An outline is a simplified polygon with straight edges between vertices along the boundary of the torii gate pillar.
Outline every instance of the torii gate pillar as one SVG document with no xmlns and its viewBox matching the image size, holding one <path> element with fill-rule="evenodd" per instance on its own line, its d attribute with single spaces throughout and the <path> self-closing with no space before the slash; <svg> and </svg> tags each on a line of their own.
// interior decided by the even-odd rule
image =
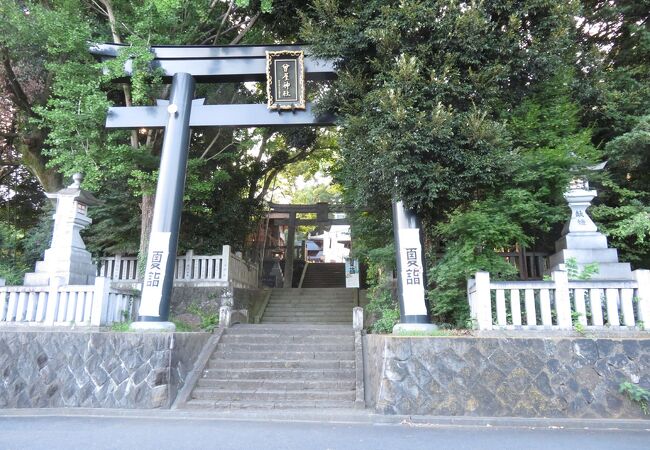
<svg viewBox="0 0 650 450">
<path fill-rule="evenodd" d="M 146 267 L 139 313 L 139 321 L 132 324 L 132 328 L 137 330 L 154 329 L 175 330 L 175 325 L 168 321 L 169 305 L 173 283 L 186 171 L 190 133 L 190 117 L 195 83 L 193 77 L 187 73 L 177 73 L 173 75 L 169 104 L 166 109 L 169 115 L 163 142 L 160 165 Z"/>
</svg>

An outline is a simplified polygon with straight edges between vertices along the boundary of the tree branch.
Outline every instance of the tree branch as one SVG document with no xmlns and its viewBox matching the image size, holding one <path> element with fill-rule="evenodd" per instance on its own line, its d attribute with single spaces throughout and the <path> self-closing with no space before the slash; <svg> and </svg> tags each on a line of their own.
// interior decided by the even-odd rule
<svg viewBox="0 0 650 450">
<path fill-rule="evenodd" d="M 12 93 L 16 104 L 18 106 L 31 116 L 36 118 L 36 115 L 33 111 L 28 97 L 23 90 L 13 69 L 8 49 L 4 46 L 0 48 L 2 56 L 2 61 L 8 86 Z"/>
<path fill-rule="evenodd" d="M 230 44 L 230 45 L 234 45 L 238 44 L 241 40 L 254 24 L 257 20 L 260 15 L 260 11 L 251 18 L 245 26 Z"/>
<path fill-rule="evenodd" d="M 221 32 L 225 23 L 227 19 L 231 13 L 235 5 L 235 4 L 234 0 L 230 0 L 228 8 L 227 10 L 224 14 L 223 17 L 216 34 L 214 35 L 214 39 L 213 44 L 216 45 L 218 39 L 221 34 Z"/>
</svg>

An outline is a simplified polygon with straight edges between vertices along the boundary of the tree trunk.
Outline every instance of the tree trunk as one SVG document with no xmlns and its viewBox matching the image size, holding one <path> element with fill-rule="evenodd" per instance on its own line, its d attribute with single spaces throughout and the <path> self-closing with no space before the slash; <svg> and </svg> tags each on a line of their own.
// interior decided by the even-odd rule
<svg viewBox="0 0 650 450">
<path fill-rule="evenodd" d="M 47 159 L 42 155 L 43 143 L 46 135 L 39 131 L 35 131 L 27 134 L 20 139 L 16 141 L 16 149 L 20 155 L 21 161 L 32 173 L 38 180 L 45 192 L 54 193 L 63 187 L 63 182 L 61 174 L 55 169 L 47 166 Z"/>
<path fill-rule="evenodd" d="M 152 223 L 155 199 L 155 193 L 148 194 L 146 193 L 142 195 L 141 208 L 141 231 L 140 244 L 138 256 L 139 267 L 138 274 L 139 279 L 143 278 L 147 255 Z"/>
</svg>

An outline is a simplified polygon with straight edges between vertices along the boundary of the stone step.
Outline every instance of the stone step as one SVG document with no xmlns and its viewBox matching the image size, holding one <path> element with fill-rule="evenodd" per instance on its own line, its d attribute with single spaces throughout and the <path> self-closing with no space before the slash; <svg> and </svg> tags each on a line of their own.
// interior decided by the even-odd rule
<svg viewBox="0 0 650 450">
<path fill-rule="evenodd" d="M 354 379 L 356 373 L 354 368 L 340 369 L 335 369 L 297 370 L 289 368 L 263 369 L 255 369 L 248 368 L 239 370 L 227 369 L 206 369 L 202 375 L 202 380 L 213 379 L 248 380 L 261 380 L 272 379 L 295 380 L 339 380 Z"/>
<path fill-rule="evenodd" d="M 272 303 L 267 306 L 266 310 L 273 309 L 298 310 L 303 310 L 319 312 L 336 311 L 352 311 L 354 306 L 352 303 L 340 304 L 307 304 L 298 302 L 296 303 Z"/>
<path fill-rule="evenodd" d="M 272 297 L 269 302 L 269 304 L 305 304 L 317 306 L 322 304 L 333 305 L 345 305 L 355 303 L 352 298 L 324 298 L 314 297 L 310 298 L 300 297 L 278 297 L 276 298 Z"/>
<path fill-rule="evenodd" d="M 341 313 L 346 312 L 352 313 L 353 309 L 353 305 L 343 305 L 339 306 L 333 305 L 314 305 L 314 306 L 302 304 L 289 305 L 291 304 L 283 305 L 279 305 L 268 305 L 265 311 L 276 311 L 274 310 L 283 311 L 308 312 L 312 312 L 320 314 L 330 312 L 328 311 L 333 311 Z"/>
<path fill-rule="evenodd" d="M 287 343 L 283 342 L 271 343 L 260 343 L 258 340 L 253 343 L 219 343 L 215 349 L 219 352 L 242 352 L 246 351 L 253 352 L 267 352 L 271 351 L 288 352 L 331 352 L 354 351 L 354 344 L 350 341 L 342 343 Z"/>
<path fill-rule="evenodd" d="M 272 289 L 272 293 L 304 293 L 306 294 L 318 292 L 324 292 L 332 294 L 336 293 L 340 293 L 351 292 L 351 290 L 347 288 L 343 287 L 338 287 L 336 288 L 278 288 Z"/>
<path fill-rule="evenodd" d="M 266 344 L 311 344 L 326 343 L 330 345 L 339 344 L 347 344 L 351 342 L 351 335 L 293 335 L 261 334 L 241 334 L 237 335 L 225 334 L 220 338 L 220 343 L 227 344 L 254 344 L 262 342 Z"/>
<path fill-rule="evenodd" d="M 335 303 L 340 303 L 351 302 L 355 299 L 350 295 L 342 296 L 315 296 L 287 295 L 277 296 L 273 295 L 269 298 L 271 303 L 276 302 L 287 302 L 316 303 L 320 302 Z"/>
<path fill-rule="evenodd" d="M 227 329 L 227 333 L 231 334 L 246 333 L 257 333 L 268 330 L 278 334 L 293 334 L 297 333 L 312 334 L 334 334 L 342 332 L 345 333 L 353 331 L 346 327 L 331 325 L 309 326 L 299 327 L 301 326 L 291 327 L 287 327 L 276 325 L 250 324 L 238 324 Z"/>
<path fill-rule="evenodd" d="M 248 360 L 253 358 L 259 361 L 265 360 L 292 361 L 321 360 L 331 361 L 332 360 L 354 360 L 354 351 L 336 351 L 300 352 L 278 351 L 259 352 L 243 351 L 227 351 L 221 352 L 221 351 L 214 353 L 210 359 L 211 361 L 219 359 L 234 360 Z"/>
<path fill-rule="evenodd" d="M 304 390 L 296 391 L 274 390 L 218 390 L 206 388 L 195 388 L 192 394 L 192 399 L 220 401 L 250 401 L 263 402 L 286 401 L 303 401 L 307 400 L 318 401 L 322 400 L 337 401 L 355 401 L 355 394 L 354 390 L 340 391 L 336 390 L 332 391 L 324 390 Z"/>
<path fill-rule="evenodd" d="M 311 272 L 308 270 L 303 281 L 308 280 L 312 280 L 318 282 L 325 280 L 340 280 L 345 278 L 345 271 L 320 272 Z M 306 286 L 303 284 L 302 288 L 327 288 L 327 286 L 322 285 Z M 341 287 L 340 285 L 337 285 L 336 288 Z"/>
<path fill-rule="evenodd" d="M 275 295 L 275 294 L 270 297 L 270 301 L 280 300 L 315 301 L 322 301 L 326 300 L 331 301 L 352 301 L 355 297 L 349 294 L 345 295 L 338 295 L 334 296 L 330 295 Z"/>
<path fill-rule="evenodd" d="M 197 388 L 204 388 L 216 390 L 238 390 L 293 391 L 305 390 L 306 391 L 314 390 L 319 391 L 340 390 L 349 391 L 355 389 L 355 379 L 325 380 L 295 380 L 275 379 L 253 380 L 240 380 L 207 378 L 201 378 L 197 384 Z"/>
<path fill-rule="evenodd" d="M 347 308 L 343 310 L 336 310 L 336 309 L 329 311 L 313 311 L 308 308 L 296 307 L 294 308 L 271 308 L 266 310 L 265 315 L 267 314 L 267 310 L 269 315 L 280 314 L 295 316 L 307 315 L 319 317 L 322 316 L 326 317 L 330 315 L 344 316 L 348 316 L 352 317 L 353 308 Z"/>
<path fill-rule="evenodd" d="M 350 301 L 347 301 L 338 303 L 326 302 L 318 302 L 286 301 L 276 302 L 272 301 L 268 303 L 267 309 L 268 308 L 279 306 L 290 308 L 300 307 L 301 306 L 307 308 L 318 308 L 322 309 L 327 308 L 337 308 L 341 309 L 346 308 L 353 308 L 358 305 Z"/>
<path fill-rule="evenodd" d="M 308 318 L 310 319 L 303 318 L 285 317 L 283 318 L 276 318 L 262 319 L 262 323 L 285 324 L 320 324 L 324 323 L 335 324 L 351 324 L 353 319 L 349 318 L 336 318 L 332 319 L 314 318 Z"/>
<path fill-rule="evenodd" d="M 317 325 L 294 325 L 289 327 L 285 325 L 277 325 L 261 324 L 251 326 L 256 328 L 246 327 L 239 325 L 228 329 L 222 337 L 229 336 L 253 336 L 263 334 L 267 335 L 282 336 L 304 337 L 307 338 L 311 336 L 317 338 L 340 336 L 353 336 L 354 334 L 351 326 L 339 325 L 329 325 L 325 324 Z"/>
<path fill-rule="evenodd" d="M 307 312 L 311 312 L 319 314 L 323 314 L 331 311 L 339 313 L 347 313 L 352 314 L 353 309 L 353 305 L 347 305 L 343 307 L 339 307 L 333 306 L 327 307 L 325 304 L 321 307 L 312 307 L 302 304 L 298 304 L 296 305 L 269 305 L 265 311 L 278 311 L 299 312 L 303 313 Z"/>
<path fill-rule="evenodd" d="M 305 326 L 310 326 L 329 325 L 345 327 L 350 329 L 350 332 L 345 334 L 340 333 L 329 335 L 321 334 L 317 335 L 297 334 L 287 334 L 283 335 L 274 333 L 270 331 L 257 333 L 245 333 L 233 335 L 223 335 L 220 342 L 246 342 L 255 341 L 258 336 L 260 340 L 264 339 L 273 342 L 281 341 L 286 342 L 321 342 L 326 339 L 330 342 L 339 342 L 347 339 L 351 339 L 352 333 L 352 325 L 347 324 L 291 324 L 290 327 Z M 265 323 L 261 326 L 282 326 L 287 327 L 286 324 Z"/>
<path fill-rule="evenodd" d="M 277 369 L 281 368 L 302 369 L 314 370 L 321 369 L 355 369 L 355 360 L 324 360 L 318 359 L 296 360 L 246 360 L 215 358 L 211 358 L 208 363 L 208 369 L 227 369 L 231 370 L 252 369 Z"/>
<path fill-rule="evenodd" d="M 346 315 L 330 315 L 326 316 L 322 315 L 312 316 L 296 316 L 289 314 L 279 314 L 275 315 L 264 316 L 262 319 L 262 323 L 286 322 L 287 323 L 303 323 L 307 324 L 312 323 L 316 324 L 319 323 L 352 323 L 352 315 L 344 314 Z"/>
<path fill-rule="evenodd" d="M 330 312 L 337 315 L 345 315 L 349 314 L 352 318 L 352 308 L 326 310 L 326 309 L 315 310 L 311 308 L 302 306 L 295 306 L 293 307 L 277 307 L 267 308 L 264 314 L 268 312 L 276 313 L 280 312 L 287 313 L 294 313 L 300 315 L 321 316 L 326 317 Z"/>
<path fill-rule="evenodd" d="M 335 311 L 330 313 L 320 312 L 311 312 L 300 310 L 295 311 L 293 310 L 272 310 L 264 314 L 263 318 L 279 316 L 300 318 L 304 317 L 319 318 L 323 318 L 334 317 L 347 319 L 352 320 L 352 311 L 351 309 L 348 311 Z"/>
<path fill-rule="evenodd" d="M 288 402 L 284 401 L 274 402 L 244 401 L 224 401 L 202 400 L 189 400 L 185 406 L 186 409 L 202 410 L 207 409 L 300 409 L 312 409 L 316 408 L 320 409 L 324 408 L 339 409 L 350 409 L 354 407 L 354 402 L 348 401 L 334 401 L 330 400 L 318 401 L 294 401 Z"/>
<path fill-rule="evenodd" d="M 274 315 L 264 316 L 262 320 L 263 323 L 272 323 L 276 322 L 291 323 L 306 323 L 304 324 L 313 323 L 351 323 L 352 319 L 351 315 L 339 315 L 317 316 L 296 316 L 289 314 L 282 314 L 278 315 Z"/>
<path fill-rule="evenodd" d="M 270 306 L 270 320 L 291 321 L 295 324 L 282 324 L 240 325 L 226 329 L 192 392 L 191 399 L 185 406 L 190 409 L 228 409 L 251 408 L 258 409 L 321 408 L 350 408 L 354 406 L 356 382 L 354 333 L 351 327 L 351 310 L 345 307 L 339 312 L 332 312 L 337 308 L 330 305 L 326 310 L 314 311 L 317 305 L 310 308 L 280 306 L 277 310 Z M 340 325 L 329 325 L 321 322 L 336 319 L 338 315 L 345 318 Z M 315 324 L 304 324 L 313 319 Z"/>
</svg>

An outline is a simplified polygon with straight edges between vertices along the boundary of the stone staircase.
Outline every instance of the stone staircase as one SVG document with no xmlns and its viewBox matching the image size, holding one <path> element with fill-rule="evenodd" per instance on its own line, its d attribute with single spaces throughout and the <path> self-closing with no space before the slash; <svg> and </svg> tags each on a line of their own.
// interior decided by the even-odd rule
<svg viewBox="0 0 650 450">
<path fill-rule="evenodd" d="M 352 325 L 352 310 L 356 305 L 355 290 L 343 288 L 303 288 L 299 289 L 274 289 L 260 323 L 266 324 L 273 323 L 292 323 L 341 324 Z"/>
<path fill-rule="evenodd" d="M 301 288 L 345 288 L 345 263 L 311 263 L 308 264 L 304 279 Z"/>
<path fill-rule="evenodd" d="M 355 403 L 356 378 L 354 332 L 350 326 L 328 325 L 289 326 L 276 324 L 254 325 L 235 325 L 225 330 L 184 407 L 194 409 L 238 409 L 242 408 L 265 409 L 312 408 L 353 408 Z"/>
</svg>

